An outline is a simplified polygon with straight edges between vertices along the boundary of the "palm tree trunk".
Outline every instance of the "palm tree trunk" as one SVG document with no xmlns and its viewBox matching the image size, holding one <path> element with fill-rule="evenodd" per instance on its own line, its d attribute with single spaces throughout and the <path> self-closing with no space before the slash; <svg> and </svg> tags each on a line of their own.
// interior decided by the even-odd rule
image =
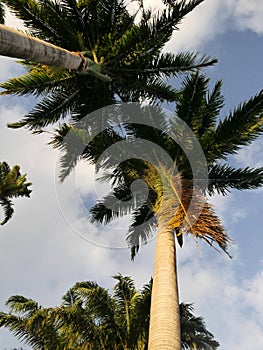
<svg viewBox="0 0 263 350">
<path fill-rule="evenodd" d="M 0 55 L 17 58 L 26 59 L 34 62 L 48 65 L 53 66 L 57 66 L 62 67 L 68 69 L 78 70 L 83 64 L 83 59 L 79 53 L 69 51 L 46 42 L 36 38 L 31 37 L 13 29 L 4 25 L 0 25 Z"/>
<path fill-rule="evenodd" d="M 159 217 L 158 224 L 158 229 L 156 243 L 156 247 L 153 282 L 150 317 L 149 342 L 148 350 L 181 350 L 180 330 L 179 303 L 176 268 L 176 257 L 174 233 L 172 228 L 168 227 L 162 222 L 161 217 Z"/>
</svg>

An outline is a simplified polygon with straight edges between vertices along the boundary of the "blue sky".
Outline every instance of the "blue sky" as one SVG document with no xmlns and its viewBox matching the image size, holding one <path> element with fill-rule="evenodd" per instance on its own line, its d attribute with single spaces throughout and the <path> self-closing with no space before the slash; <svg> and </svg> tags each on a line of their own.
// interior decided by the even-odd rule
<svg viewBox="0 0 263 350">
<path fill-rule="evenodd" d="M 10 295 L 21 294 L 36 300 L 45 306 L 58 304 L 63 293 L 77 281 L 95 280 L 104 287 L 111 288 L 113 282 L 110 276 L 119 272 L 132 277 L 139 288 L 150 279 L 153 270 L 154 240 L 140 250 L 135 262 L 130 262 L 128 249 L 106 249 L 82 239 L 76 232 L 86 235 L 96 243 L 124 246 L 122 232 L 126 232 L 127 225 L 125 221 L 114 223 L 108 228 L 93 227 L 81 214 L 84 210 L 76 199 L 80 190 L 93 198 L 99 197 L 101 188 L 94 184 L 93 168 L 80 165 L 75 173 L 67 179 L 63 187 L 58 185 L 55 177 L 58 157 L 58 153 L 47 146 L 48 136 L 33 136 L 24 130 L 8 130 L 5 123 L 17 120 L 30 109 L 31 99 L 0 97 L 0 121 L 1 159 L 13 164 L 20 164 L 23 172 L 28 173 L 28 179 L 33 182 L 32 199 L 16 199 L 14 218 L 0 231 L 0 274 L 1 278 L 0 307 L 4 309 L 4 302 Z M 229 260 L 204 244 L 199 249 L 194 241 L 188 238 L 183 249 L 178 249 L 180 300 L 194 303 L 196 314 L 205 317 L 208 329 L 212 331 L 221 345 L 220 349 L 243 350 L 263 350 L 263 298 L 262 211 L 263 201 L 262 190 L 247 192 L 232 192 L 227 198 L 217 197 L 212 200 L 229 234 L 235 243 L 229 247 L 234 259 Z M 182 22 L 180 29 L 167 46 L 167 51 L 194 50 L 219 58 L 219 64 L 206 70 L 212 81 L 223 78 L 223 90 L 226 102 L 223 114 L 261 89 L 263 85 L 263 0 L 208 0 Z M 263 166 L 263 139 L 262 137 L 247 150 L 243 150 L 231 160 L 238 166 Z M 0 57 L 0 81 L 16 76 L 21 72 L 14 60 Z M 9 349 L 19 344 L 7 331 L 0 331 L 0 349 Z M 160 1 L 148 1 L 152 7 L 158 8 Z M 9 18 L 9 24 L 16 27 L 17 23 Z"/>
</svg>

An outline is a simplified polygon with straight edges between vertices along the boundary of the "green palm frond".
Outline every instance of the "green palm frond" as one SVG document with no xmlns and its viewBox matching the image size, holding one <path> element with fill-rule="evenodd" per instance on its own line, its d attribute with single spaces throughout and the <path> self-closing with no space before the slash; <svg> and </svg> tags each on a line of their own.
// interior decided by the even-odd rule
<svg viewBox="0 0 263 350">
<path fill-rule="evenodd" d="M 135 287 L 134 282 L 130 277 L 126 276 L 124 278 L 121 274 L 117 274 L 119 275 L 112 276 L 117 282 L 117 283 L 114 287 L 113 292 L 113 296 L 121 310 L 125 315 L 128 311 L 130 313 L 129 314 L 133 311 L 135 300 L 137 296 L 137 292 Z M 126 316 L 126 321 L 127 319 L 127 314 Z"/>
<path fill-rule="evenodd" d="M 55 91 L 56 88 L 63 89 L 61 88 L 68 89 L 74 78 L 70 73 L 64 70 L 49 67 L 42 65 L 30 65 L 28 64 L 25 66 L 29 67 L 29 71 L 25 74 L 17 78 L 12 78 L 5 82 L 0 85 L 4 90 L 0 95 L 10 95 L 8 94 L 17 95 L 34 95 L 37 97 L 42 94 L 52 91 Z"/>
<path fill-rule="evenodd" d="M 3 3 L 5 3 L 14 15 L 21 19 L 32 34 L 44 40 L 60 46 L 66 49 L 77 51 L 81 51 L 81 42 L 77 39 L 81 39 L 77 34 L 74 24 L 67 12 L 57 1 L 47 0 L 43 1 L 29 0 L 19 0 L 15 2 L 11 0 L 3 0 Z"/>
<path fill-rule="evenodd" d="M 150 51 L 160 52 L 166 42 L 170 39 L 173 32 L 184 17 L 189 13 L 194 10 L 194 8 L 204 1 L 202 0 L 193 0 L 188 2 L 184 1 L 176 1 L 167 9 L 162 10 L 156 14 L 151 14 L 151 20 L 147 22 L 147 17 L 142 19 L 141 27 L 147 29 L 149 41 L 143 44 L 148 44 L 147 47 Z"/>
<path fill-rule="evenodd" d="M 5 10 L 3 5 L 0 1 L 0 24 L 4 24 L 5 20 Z"/>
<path fill-rule="evenodd" d="M 222 85 L 222 81 L 218 80 L 220 81 L 217 81 L 210 95 L 208 92 L 203 112 L 203 116 L 198 129 L 198 133 L 199 137 L 202 137 L 208 130 L 213 129 L 216 125 L 217 119 L 219 115 L 220 111 L 224 105 L 224 98 L 222 94 L 221 93 Z"/>
<path fill-rule="evenodd" d="M 197 317 L 193 315 L 193 305 L 186 303 L 181 303 L 180 306 L 181 337 L 182 347 L 183 350 L 197 349 L 204 350 L 214 350 L 218 348 L 220 344 L 215 340 L 213 334 L 206 329 L 205 323 L 202 317 Z"/>
<path fill-rule="evenodd" d="M 0 205 L 2 206 L 4 213 L 4 219 L 0 224 L 3 225 L 11 218 L 14 212 L 13 205 L 11 199 L 18 197 L 30 197 L 31 190 L 28 188 L 33 184 L 26 182 L 26 175 L 21 175 L 20 170 L 20 166 L 16 165 L 11 169 L 6 162 L 0 162 Z"/>
<path fill-rule="evenodd" d="M 156 223 L 154 216 L 154 211 L 146 204 L 139 208 L 134 211 L 132 217 L 132 221 L 129 227 L 128 233 L 126 239 L 131 252 L 131 259 L 133 260 L 138 252 L 140 247 L 148 242 L 153 235 L 154 226 Z"/>
<path fill-rule="evenodd" d="M 22 319 L 22 318 L 15 315 L 9 314 L 2 312 L 0 312 L 0 327 L 4 327 L 9 329 L 14 335 L 16 338 L 22 341 L 26 341 L 28 336 L 27 337 L 25 323 L 27 322 Z"/>
<path fill-rule="evenodd" d="M 214 64 L 218 61 L 209 57 L 205 56 L 198 58 L 198 55 L 192 52 L 185 52 L 183 53 L 179 53 L 175 55 L 171 53 L 164 53 L 160 54 L 157 58 L 153 58 L 153 62 L 149 62 L 149 65 L 142 69 L 138 68 L 127 68 L 126 71 L 129 72 L 137 72 L 138 76 L 147 77 L 159 76 L 163 78 L 169 78 L 185 72 L 190 72 L 196 69 L 208 66 Z"/>
<path fill-rule="evenodd" d="M 13 295 L 15 296 L 11 296 L 6 302 L 6 304 L 10 309 L 11 311 L 22 315 L 23 316 L 27 317 L 31 317 L 35 312 L 41 308 L 41 307 L 38 303 L 31 299 L 25 298 L 24 296 L 18 295 Z"/>
<path fill-rule="evenodd" d="M 13 204 L 10 199 L 6 198 L 0 198 L 0 204 L 3 210 L 4 218 L 0 223 L 2 225 L 6 224 L 11 218 L 14 212 L 13 205 Z"/>
<path fill-rule="evenodd" d="M 208 162 L 220 159 L 225 159 L 228 155 L 237 153 L 237 152 L 242 146 L 246 146 L 250 144 L 262 133 L 263 127 L 263 90 L 256 95 L 237 107 L 230 115 L 220 122 L 214 131 L 209 131 L 201 140 L 204 152 L 207 156 Z"/>
<path fill-rule="evenodd" d="M 41 102 L 36 105 L 32 111 L 28 114 L 20 121 L 16 123 L 12 123 L 7 126 L 14 128 L 19 128 L 25 126 L 32 130 L 36 130 L 43 128 L 49 124 L 53 124 L 57 122 L 60 118 L 65 119 L 68 115 L 72 107 L 72 103 L 74 103 L 76 98 L 81 90 L 76 90 L 68 93 L 59 91 L 61 92 L 52 93 L 52 95 L 45 97 Z"/>
<path fill-rule="evenodd" d="M 91 216 L 91 222 L 95 223 L 96 222 L 106 225 L 111 221 L 115 219 L 126 215 L 132 212 L 132 210 L 136 207 L 136 203 L 140 198 L 140 193 L 132 193 L 129 187 L 119 185 L 119 186 L 114 188 L 112 192 L 105 196 L 103 199 L 90 209 Z"/>
<path fill-rule="evenodd" d="M 194 133 L 198 134 L 198 131 L 202 123 L 206 98 L 206 94 L 209 80 L 203 75 L 197 74 L 187 77 L 183 82 L 183 87 L 181 96 L 176 106 L 176 115 L 182 120 L 192 129 Z"/>
<path fill-rule="evenodd" d="M 234 168 L 229 165 L 225 164 L 221 165 L 220 164 L 216 164 L 209 169 L 209 177 L 208 192 L 210 196 L 216 192 L 220 194 L 225 195 L 232 189 L 244 190 L 255 189 L 263 185 L 263 168 L 259 168 L 255 169 L 247 167 L 243 169 L 238 169 Z"/>
</svg>

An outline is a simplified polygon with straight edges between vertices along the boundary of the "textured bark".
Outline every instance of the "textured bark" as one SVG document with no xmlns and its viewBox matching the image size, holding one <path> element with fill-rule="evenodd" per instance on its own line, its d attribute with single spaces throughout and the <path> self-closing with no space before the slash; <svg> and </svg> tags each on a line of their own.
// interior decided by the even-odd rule
<svg viewBox="0 0 263 350">
<path fill-rule="evenodd" d="M 51 66 L 58 66 L 67 69 L 79 70 L 85 63 L 82 58 L 78 53 L 69 51 L 46 42 L 39 39 L 28 36 L 4 25 L 0 25 L 0 55 L 17 58 L 23 59 L 27 59 L 34 62 L 43 64 Z"/>
<path fill-rule="evenodd" d="M 176 267 L 176 259 L 175 242 L 173 229 L 162 224 L 160 217 L 157 235 L 153 282 L 150 317 L 149 342 L 148 350 L 181 350 L 180 328 L 179 307 Z"/>
</svg>

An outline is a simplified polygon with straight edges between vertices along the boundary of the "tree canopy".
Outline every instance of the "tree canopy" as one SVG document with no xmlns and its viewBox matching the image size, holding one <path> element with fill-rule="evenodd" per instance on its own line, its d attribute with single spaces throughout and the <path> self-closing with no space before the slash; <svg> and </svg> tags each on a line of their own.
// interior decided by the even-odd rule
<svg viewBox="0 0 263 350">
<path fill-rule="evenodd" d="M 119 275 L 113 276 L 116 282 L 112 293 L 92 281 L 79 282 L 69 289 L 62 298 L 62 304 L 56 307 L 44 308 L 35 301 L 18 295 L 10 297 L 6 303 L 11 313 L 0 312 L 0 326 L 8 328 L 16 337 L 36 349 L 51 350 L 93 350 L 109 349 L 122 350 L 147 350 L 151 296 L 152 280 L 140 290 L 136 290 L 134 281 L 130 277 Z M 182 335 L 182 349 L 216 350 L 220 345 L 214 338 L 213 334 L 207 330 L 203 318 L 194 316 L 192 304 L 181 303 L 180 308 Z"/>
</svg>

